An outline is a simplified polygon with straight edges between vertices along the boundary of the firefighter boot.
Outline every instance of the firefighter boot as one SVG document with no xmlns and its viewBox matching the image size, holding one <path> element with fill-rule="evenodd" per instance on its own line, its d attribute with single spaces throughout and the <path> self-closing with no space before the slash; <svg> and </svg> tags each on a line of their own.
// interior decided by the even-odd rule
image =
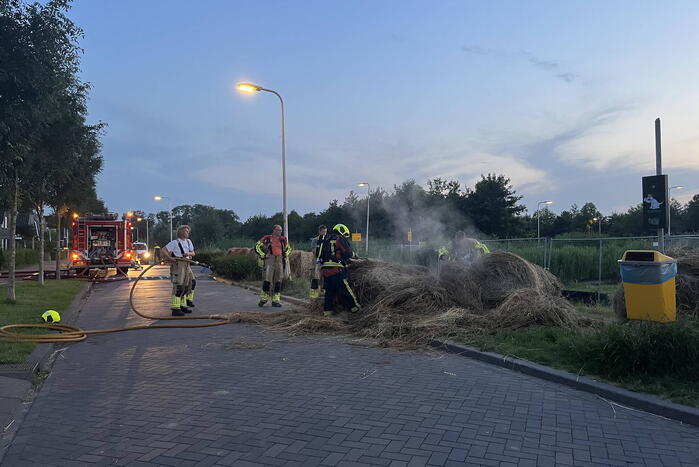
<svg viewBox="0 0 699 467">
<path fill-rule="evenodd" d="M 318 280 L 316 279 L 312 279 L 311 284 L 311 288 L 309 292 L 309 297 L 310 299 L 314 299 L 319 298 L 320 292 L 319 294 L 318 284 Z"/>
<path fill-rule="evenodd" d="M 181 311 L 181 307 L 180 306 L 181 300 L 179 296 L 173 294 L 171 302 L 171 306 L 172 316 L 184 316 L 184 312 Z"/>
<path fill-rule="evenodd" d="M 259 307 L 263 307 L 266 304 L 270 297 L 269 296 L 270 285 L 271 285 L 269 281 L 264 281 L 263 283 L 262 290 L 260 294 L 260 300 L 258 304 Z"/>
<path fill-rule="evenodd" d="M 193 301 L 194 297 L 194 290 L 196 286 L 196 280 L 192 278 L 191 284 L 191 288 L 189 293 L 185 295 L 187 308 L 188 307 L 194 307 L 195 305 Z"/>
<path fill-rule="evenodd" d="M 282 305 L 280 302 L 280 300 L 281 282 L 276 282 L 275 284 L 273 297 L 272 300 L 272 306 L 275 307 L 281 307 Z"/>
</svg>

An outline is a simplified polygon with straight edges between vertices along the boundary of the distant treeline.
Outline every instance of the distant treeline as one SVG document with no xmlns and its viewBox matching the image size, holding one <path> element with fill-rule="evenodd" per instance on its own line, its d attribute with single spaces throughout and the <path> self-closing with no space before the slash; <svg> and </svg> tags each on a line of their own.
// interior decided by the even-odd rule
<svg viewBox="0 0 699 467">
<path fill-rule="evenodd" d="M 381 188 L 372 189 L 370 196 L 370 238 L 407 243 L 407 232 L 411 230 L 413 242 L 425 241 L 430 242 L 451 238 L 458 229 L 478 238 L 504 238 L 535 237 L 537 233 L 537 213 L 528 213 L 505 175 L 487 174 L 473 188 L 461 186 L 459 182 L 437 178 L 428 181 L 426 188 L 411 180 L 396 186 L 389 192 Z M 230 245 L 232 239 L 254 239 L 270 232 L 273 224 L 284 225 L 281 212 L 270 216 L 259 214 L 242 221 L 234 210 L 217 208 L 198 204 L 173 207 L 173 225 L 188 224 L 193 227 L 193 235 L 200 245 L 224 247 Z M 650 235 L 642 226 L 642 205 L 632 206 L 625 212 L 602 216 L 594 204 L 588 202 L 579 207 L 575 205 L 557 215 L 546 208 L 539 213 L 541 237 L 596 235 L 599 227 L 593 218 L 602 218 L 602 231 L 604 236 L 627 236 Z M 343 202 L 331 201 L 326 209 L 318 213 L 311 212 L 303 215 L 294 210 L 289 212 L 289 228 L 293 242 L 303 242 L 316 234 L 318 225 L 324 224 L 330 226 L 340 223 L 348 225 L 352 232 L 366 233 L 366 197 L 351 191 Z M 699 194 L 685 205 L 673 200 L 671 205 L 673 234 L 694 233 L 699 230 Z M 162 245 L 168 239 L 169 215 L 167 211 L 151 214 L 151 238 Z M 144 228 L 140 228 L 141 238 L 145 239 Z"/>
</svg>

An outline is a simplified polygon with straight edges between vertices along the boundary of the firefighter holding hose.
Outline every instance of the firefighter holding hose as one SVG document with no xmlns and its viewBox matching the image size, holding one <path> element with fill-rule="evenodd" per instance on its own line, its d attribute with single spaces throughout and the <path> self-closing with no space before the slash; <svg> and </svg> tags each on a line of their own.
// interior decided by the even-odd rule
<svg viewBox="0 0 699 467">
<path fill-rule="evenodd" d="M 263 307 L 269 301 L 271 284 L 274 283 L 274 289 L 272 297 L 272 307 L 281 307 L 281 283 L 283 275 L 283 269 L 287 263 L 286 259 L 292 249 L 286 237 L 282 235 L 282 227 L 279 225 L 274 225 L 272 234 L 263 236 L 255 245 L 255 250 L 264 268 L 264 278 L 258 306 Z"/>
<path fill-rule="evenodd" d="M 171 280 L 173 285 L 173 289 L 171 301 L 171 310 L 173 316 L 183 316 L 187 313 L 192 313 L 191 307 L 193 307 L 194 291 L 196 284 L 189 262 L 176 259 L 190 259 L 195 256 L 194 248 L 191 239 L 189 238 L 190 228 L 187 224 L 177 227 L 176 238 L 163 247 L 161 251 L 163 258 L 170 263 Z"/>
</svg>

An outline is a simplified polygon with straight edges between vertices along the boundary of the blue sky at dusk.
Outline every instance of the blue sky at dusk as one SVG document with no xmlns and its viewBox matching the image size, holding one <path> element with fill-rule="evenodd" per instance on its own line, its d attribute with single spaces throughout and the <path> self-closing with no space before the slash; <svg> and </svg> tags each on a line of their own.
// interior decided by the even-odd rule
<svg viewBox="0 0 699 467">
<path fill-rule="evenodd" d="M 98 181 L 98 193 L 113 212 L 140 209 L 153 212 L 167 207 L 153 200 L 153 194 L 169 194 L 175 204 L 207 204 L 234 210 L 242 217 L 281 210 L 279 102 L 272 94 L 240 95 L 234 83 L 247 80 L 279 91 L 285 98 L 289 207 L 302 213 L 323 210 L 334 197 L 341 201 L 361 180 L 386 189 L 411 177 L 422 184 L 434 177 L 455 179 L 471 187 L 483 172 L 508 175 L 531 213 L 539 200 L 552 199 L 554 212 L 592 200 L 606 215 L 640 202 L 640 177 L 655 173 L 653 119 L 662 118 L 664 164 L 672 185 L 685 185 L 687 189 L 672 194 L 684 203 L 699 191 L 699 128 L 696 111 L 699 100 L 699 2 L 409 1 L 136 1 L 76 0 L 70 15 L 84 30 L 83 78 L 91 83 L 90 119 L 109 124 L 104 140 L 105 168 Z"/>
</svg>

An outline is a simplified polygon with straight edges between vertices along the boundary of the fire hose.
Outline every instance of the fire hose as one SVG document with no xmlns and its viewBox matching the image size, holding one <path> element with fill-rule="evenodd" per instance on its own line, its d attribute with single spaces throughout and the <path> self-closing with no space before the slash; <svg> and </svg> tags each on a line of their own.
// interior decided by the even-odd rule
<svg viewBox="0 0 699 467">
<path fill-rule="evenodd" d="M 13 324 L 0 327 L 0 340 L 7 342 L 63 343 L 68 342 L 78 342 L 86 339 L 88 335 L 120 332 L 147 329 L 180 328 L 200 328 L 217 326 L 230 323 L 230 318 L 226 315 L 216 315 L 173 317 L 168 316 L 164 317 L 147 315 L 137 309 L 133 301 L 134 292 L 141 277 L 156 264 L 153 264 L 144 269 L 136 279 L 131 287 L 129 298 L 129 304 L 132 311 L 139 316 L 148 320 L 161 321 L 206 320 L 213 320 L 213 322 L 205 323 L 158 325 L 144 325 L 128 327 L 93 330 L 84 330 L 74 326 L 56 323 L 46 324 Z M 14 332 L 19 329 L 46 329 L 60 332 L 57 334 L 29 334 Z M 179 258 L 171 258 L 177 261 L 181 261 L 200 266 L 199 262 Z"/>
</svg>

